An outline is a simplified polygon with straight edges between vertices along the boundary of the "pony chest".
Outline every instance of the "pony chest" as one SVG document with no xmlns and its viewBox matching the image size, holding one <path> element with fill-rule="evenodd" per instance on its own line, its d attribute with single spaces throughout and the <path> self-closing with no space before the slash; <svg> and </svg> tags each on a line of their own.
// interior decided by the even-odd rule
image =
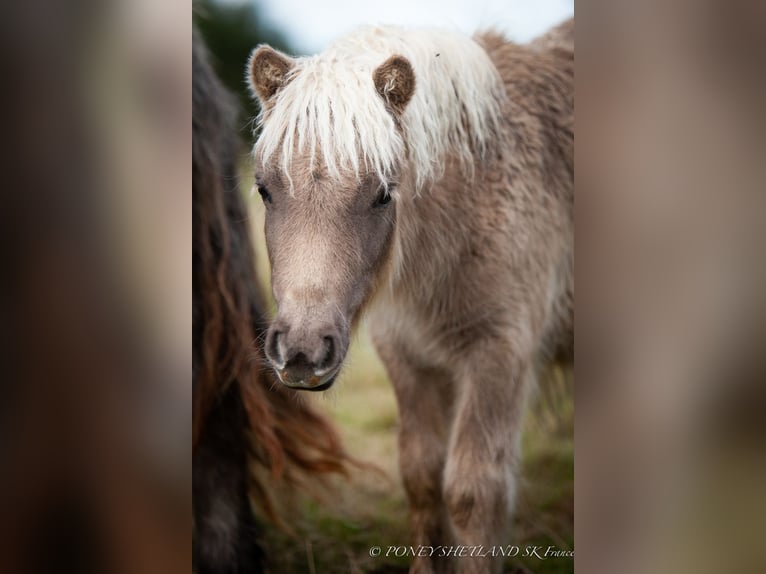
<svg viewBox="0 0 766 574">
<path fill-rule="evenodd" d="M 378 345 L 389 345 L 399 348 L 406 349 L 407 353 L 411 358 L 424 366 L 443 366 L 449 362 L 449 354 L 439 325 L 429 318 L 422 308 L 402 302 L 391 302 L 390 300 L 374 307 L 369 313 L 367 323 L 368 330 Z"/>
</svg>

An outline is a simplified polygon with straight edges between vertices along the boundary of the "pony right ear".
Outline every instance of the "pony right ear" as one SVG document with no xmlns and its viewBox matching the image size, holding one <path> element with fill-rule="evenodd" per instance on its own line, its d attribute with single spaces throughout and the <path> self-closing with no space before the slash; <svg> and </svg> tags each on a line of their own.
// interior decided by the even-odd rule
<svg viewBox="0 0 766 574">
<path fill-rule="evenodd" d="M 261 45 L 254 50 L 250 56 L 248 70 L 249 70 L 248 79 L 250 87 L 254 94 L 263 104 L 272 98 L 289 80 L 288 76 L 295 63 L 293 59 L 267 45 Z"/>
<path fill-rule="evenodd" d="M 412 96 L 415 89 L 415 74 L 409 61 L 404 56 L 394 55 L 387 60 L 374 71 L 373 79 L 376 90 L 386 103 L 391 111 L 397 115 L 401 115 Z"/>
</svg>

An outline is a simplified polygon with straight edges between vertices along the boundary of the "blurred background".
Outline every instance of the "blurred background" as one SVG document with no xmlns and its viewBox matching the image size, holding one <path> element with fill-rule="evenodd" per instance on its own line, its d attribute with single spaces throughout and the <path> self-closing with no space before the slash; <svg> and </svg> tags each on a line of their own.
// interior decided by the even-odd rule
<svg viewBox="0 0 766 574">
<path fill-rule="evenodd" d="M 407 545 L 409 540 L 406 498 L 399 478 L 397 454 L 397 410 L 393 390 L 362 326 L 357 333 L 340 379 L 329 392 L 304 397 L 330 416 L 339 427 L 351 455 L 378 468 L 356 470 L 349 481 L 337 481 L 335 492 L 324 492 L 322 500 L 308 499 L 301 501 L 290 522 L 293 536 L 273 528 L 268 537 L 269 558 L 278 572 L 407 572 L 409 557 L 369 557 L 371 546 Z M 530 40 L 573 14 L 573 2 L 558 0 L 530 1 L 477 0 L 408 2 L 396 0 L 387 3 L 295 0 L 223 1 L 205 0 L 196 5 L 194 21 L 212 52 L 212 64 L 231 91 L 240 95 L 242 138 L 252 143 L 252 118 L 257 112 L 245 88 L 245 66 L 249 53 L 258 43 L 268 43 L 292 55 L 319 53 L 331 40 L 362 25 L 381 24 L 448 27 L 468 34 L 491 27 L 520 42 Z M 523 441 L 525 454 L 514 531 L 507 544 L 553 546 L 565 550 L 574 550 L 574 512 L 573 405 L 572 372 L 556 371 L 545 381 L 533 401 Z M 264 293 L 270 293 L 270 277 L 263 233 L 263 206 L 260 197 L 252 192 L 252 163 L 246 155 L 241 161 L 241 189 L 250 207 L 258 270 Z M 506 571 L 544 573 L 573 572 L 572 558 L 555 558 L 543 561 L 528 557 L 509 560 Z"/>
</svg>

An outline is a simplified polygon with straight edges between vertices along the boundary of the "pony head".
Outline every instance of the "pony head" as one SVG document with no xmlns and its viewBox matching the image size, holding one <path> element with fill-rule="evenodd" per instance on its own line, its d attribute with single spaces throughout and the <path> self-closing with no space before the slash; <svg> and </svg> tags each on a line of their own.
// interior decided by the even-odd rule
<svg viewBox="0 0 766 574">
<path fill-rule="evenodd" d="M 393 28 L 371 28 L 338 41 L 317 57 L 292 58 L 265 45 L 255 49 L 249 61 L 248 79 L 251 90 L 262 106 L 258 122 L 261 132 L 254 150 L 256 184 L 266 206 L 265 233 L 272 270 L 272 289 L 279 311 L 266 339 L 266 354 L 284 384 L 300 389 L 323 390 L 333 383 L 348 349 L 351 327 L 384 275 L 392 256 L 400 197 L 411 196 L 439 178 L 448 154 L 470 163 L 483 148 L 499 117 L 496 100 L 503 92 L 497 71 L 484 51 L 471 38 L 444 32 L 410 32 Z"/>
</svg>

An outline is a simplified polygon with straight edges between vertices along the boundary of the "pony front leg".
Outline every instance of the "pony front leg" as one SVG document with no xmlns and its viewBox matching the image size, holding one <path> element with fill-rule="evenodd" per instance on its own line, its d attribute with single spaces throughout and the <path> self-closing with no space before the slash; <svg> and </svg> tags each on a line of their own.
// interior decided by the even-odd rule
<svg viewBox="0 0 766 574">
<path fill-rule="evenodd" d="M 414 547 L 448 545 L 452 543 L 449 523 L 443 499 L 443 474 L 446 457 L 453 384 L 448 374 L 430 369 L 415 367 L 403 347 L 389 342 L 383 343 L 376 342 L 376 346 L 394 387 L 399 411 L 399 464 L 404 487 L 408 498 L 411 530 L 411 543 Z M 449 559 L 436 556 L 414 556 L 410 569 L 410 574 L 443 574 L 451 571 L 452 565 Z"/>
<path fill-rule="evenodd" d="M 450 437 L 444 482 L 444 498 L 457 545 L 483 546 L 485 555 L 491 546 L 507 546 L 516 485 L 516 473 L 520 460 L 520 440 L 528 374 L 527 362 L 513 358 L 510 346 L 504 342 L 486 343 L 472 353 L 462 380 L 455 418 Z M 502 558 L 461 556 L 453 558 L 457 570 L 460 574 L 498 572 L 502 567 Z"/>
</svg>

